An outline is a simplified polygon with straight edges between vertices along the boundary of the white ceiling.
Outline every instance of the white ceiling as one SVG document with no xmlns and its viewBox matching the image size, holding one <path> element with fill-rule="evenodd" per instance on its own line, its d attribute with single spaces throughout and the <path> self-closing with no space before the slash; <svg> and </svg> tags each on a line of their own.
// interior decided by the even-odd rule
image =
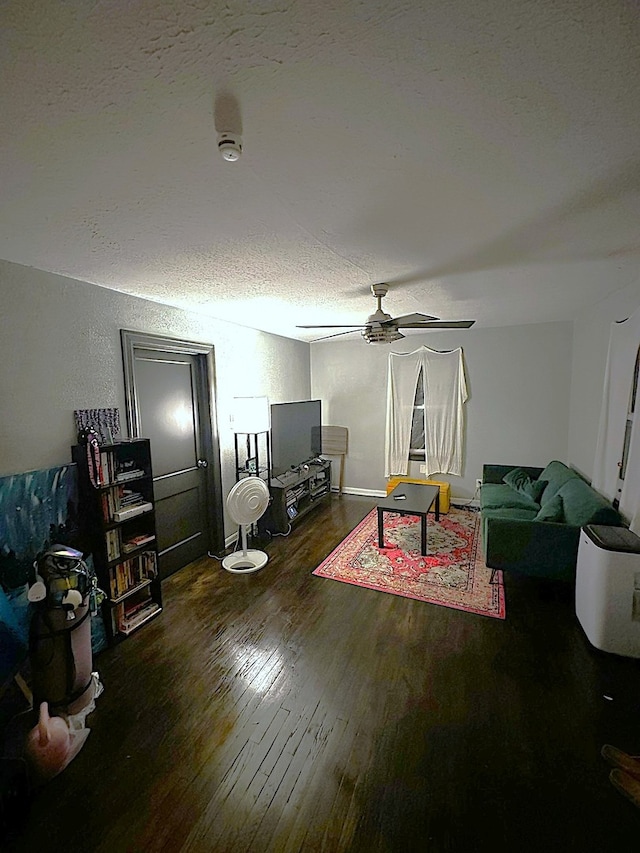
<svg viewBox="0 0 640 853">
<path fill-rule="evenodd" d="M 376 307 L 368 287 L 383 280 L 392 283 L 384 308 L 394 315 L 420 311 L 447 319 L 476 318 L 480 327 L 567 319 L 637 279 L 640 255 L 640 30 L 637 0 L 249 0 L 244 2 L 83 0 L 4 0 L 1 6 L 0 175 L 0 258 L 303 340 L 319 336 L 294 329 L 296 324 L 359 323 Z M 226 163 L 217 151 L 217 131 L 242 130 L 244 154 L 237 163 Z"/>
</svg>

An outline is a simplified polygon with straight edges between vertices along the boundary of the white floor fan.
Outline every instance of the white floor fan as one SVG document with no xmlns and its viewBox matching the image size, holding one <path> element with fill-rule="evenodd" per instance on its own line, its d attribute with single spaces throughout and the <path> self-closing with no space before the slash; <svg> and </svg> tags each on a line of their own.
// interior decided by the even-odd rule
<svg viewBox="0 0 640 853">
<path fill-rule="evenodd" d="M 247 549 L 247 533 L 248 527 L 257 521 L 264 513 L 268 505 L 270 497 L 269 490 L 264 480 L 256 476 L 251 476 L 239 480 L 232 488 L 227 497 L 227 509 L 233 521 L 241 526 L 242 551 L 236 551 L 222 559 L 222 565 L 227 571 L 235 573 L 249 573 L 261 569 L 268 562 L 268 555 L 261 550 Z"/>
</svg>

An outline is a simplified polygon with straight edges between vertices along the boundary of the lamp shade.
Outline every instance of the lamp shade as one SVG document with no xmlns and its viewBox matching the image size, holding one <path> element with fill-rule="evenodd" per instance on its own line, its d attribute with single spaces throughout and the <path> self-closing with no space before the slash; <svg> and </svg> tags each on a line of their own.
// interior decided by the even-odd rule
<svg viewBox="0 0 640 853">
<path fill-rule="evenodd" d="M 244 434 L 266 432 L 270 429 L 268 397 L 264 396 L 262 397 L 246 397 L 234 398 L 233 403 L 233 429 L 234 433 L 240 433 Z"/>
</svg>

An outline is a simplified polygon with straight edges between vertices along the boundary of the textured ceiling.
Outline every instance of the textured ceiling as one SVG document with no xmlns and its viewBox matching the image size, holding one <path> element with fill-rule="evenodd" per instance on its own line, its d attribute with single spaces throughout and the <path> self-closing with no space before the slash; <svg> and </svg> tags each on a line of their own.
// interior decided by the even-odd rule
<svg viewBox="0 0 640 853">
<path fill-rule="evenodd" d="M 4 0 L 1 6 L 0 258 L 304 340 L 318 337 L 295 330 L 295 324 L 360 323 L 376 307 L 368 287 L 379 280 L 392 283 L 384 308 L 394 315 L 420 310 L 446 319 L 476 318 L 482 326 L 565 320 L 638 278 L 640 254 L 640 19 L 637 0 L 301 0 L 218 2 Z M 224 162 L 217 150 L 217 131 L 241 131 L 245 152 L 237 163 Z"/>
</svg>

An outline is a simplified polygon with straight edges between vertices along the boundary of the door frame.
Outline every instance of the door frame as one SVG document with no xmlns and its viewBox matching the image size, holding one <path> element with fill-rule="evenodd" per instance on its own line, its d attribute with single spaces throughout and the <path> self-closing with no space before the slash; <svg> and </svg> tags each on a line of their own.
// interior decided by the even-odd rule
<svg viewBox="0 0 640 853">
<path fill-rule="evenodd" d="M 126 414 L 129 437 L 139 437 L 140 425 L 135 383 L 134 363 L 136 350 L 141 349 L 167 353 L 186 354 L 194 357 L 196 364 L 196 392 L 199 402 L 199 426 L 204 457 L 210 462 L 205 470 L 206 490 L 210 513 L 207 528 L 209 538 L 208 549 L 220 554 L 225 548 L 221 462 L 215 393 L 216 387 L 214 349 L 213 345 L 132 330 L 120 329 L 123 361 Z"/>
</svg>

